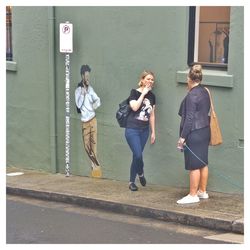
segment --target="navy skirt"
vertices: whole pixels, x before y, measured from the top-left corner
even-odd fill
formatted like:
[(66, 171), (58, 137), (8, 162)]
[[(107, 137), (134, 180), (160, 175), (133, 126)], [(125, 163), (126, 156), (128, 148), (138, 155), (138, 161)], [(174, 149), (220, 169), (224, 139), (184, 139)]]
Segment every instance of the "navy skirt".
[(196, 130), (193, 130), (189, 135), (186, 140), (186, 145), (189, 147), (186, 147), (184, 151), (185, 167), (186, 170), (193, 170), (202, 168), (208, 165), (208, 150), (210, 138), (210, 127), (207, 127)]

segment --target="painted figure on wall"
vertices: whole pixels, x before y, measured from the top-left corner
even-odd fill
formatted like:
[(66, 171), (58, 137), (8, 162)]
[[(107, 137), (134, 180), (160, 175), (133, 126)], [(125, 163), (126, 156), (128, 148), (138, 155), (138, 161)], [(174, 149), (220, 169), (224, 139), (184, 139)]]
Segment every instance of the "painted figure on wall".
[(82, 135), (84, 148), (88, 156), (91, 161), (91, 173), (92, 177), (101, 177), (102, 173), (100, 164), (97, 158), (97, 121), (95, 111), (101, 104), (100, 99), (90, 84), (90, 76), (91, 68), (87, 65), (82, 65), (80, 70), (81, 78), (81, 82), (79, 82), (75, 91), (75, 100), (77, 111), (81, 116), (82, 128)]

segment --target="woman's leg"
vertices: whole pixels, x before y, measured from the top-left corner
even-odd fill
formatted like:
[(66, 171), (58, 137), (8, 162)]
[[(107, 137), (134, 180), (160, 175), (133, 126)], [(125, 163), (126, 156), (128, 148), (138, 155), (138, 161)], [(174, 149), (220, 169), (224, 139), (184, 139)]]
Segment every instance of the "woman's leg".
[(137, 172), (138, 175), (140, 176), (144, 174), (144, 168), (143, 155), (143, 151), (149, 136), (149, 128), (145, 128), (147, 129), (142, 129), (140, 135), (141, 148), (142, 152), (141, 155), (142, 153), (142, 164), (138, 165)]
[(206, 166), (200, 169), (200, 179), (199, 190), (202, 192), (206, 192), (207, 185), (208, 179), (208, 166)]
[(125, 131), (125, 136), (128, 144), (133, 154), (132, 161), (130, 169), (130, 182), (134, 183), (139, 169), (143, 168), (143, 163), (142, 154), (143, 148), (141, 147), (141, 143), (140, 130), (138, 129), (134, 129), (126, 128)]
[(190, 170), (189, 174), (190, 180), (190, 192), (189, 194), (193, 196), (197, 195), (197, 193), (200, 181), (200, 169), (196, 169), (194, 170)]

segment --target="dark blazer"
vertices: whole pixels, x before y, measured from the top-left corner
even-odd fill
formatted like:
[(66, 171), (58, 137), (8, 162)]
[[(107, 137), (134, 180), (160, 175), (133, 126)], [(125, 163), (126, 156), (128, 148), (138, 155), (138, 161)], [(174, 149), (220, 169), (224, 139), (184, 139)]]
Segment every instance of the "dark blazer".
[(185, 97), (182, 102), (178, 113), (181, 117), (180, 130), (180, 137), (185, 138), (185, 140), (191, 131), (209, 126), (210, 122), (209, 112), (210, 110), (210, 100), (209, 95), (207, 91), (204, 87), (199, 84), (199, 85), (191, 89)]

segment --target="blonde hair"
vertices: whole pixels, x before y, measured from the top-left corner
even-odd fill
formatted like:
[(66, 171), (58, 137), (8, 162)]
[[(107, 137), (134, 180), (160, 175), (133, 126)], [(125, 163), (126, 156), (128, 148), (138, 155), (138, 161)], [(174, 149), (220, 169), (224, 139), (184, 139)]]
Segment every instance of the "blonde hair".
[(142, 84), (142, 80), (148, 75), (152, 75), (155, 79), (155, 76), (153, 72), (148, 70), (144, 70), (141, 74), (140, 76), (140, 80), (138, 84), (141, 88)]
[(202, 66), (199, 64), (194, 64), (190, 69), (188, 76), (193, 82), (201, 82), (202, 80)]

